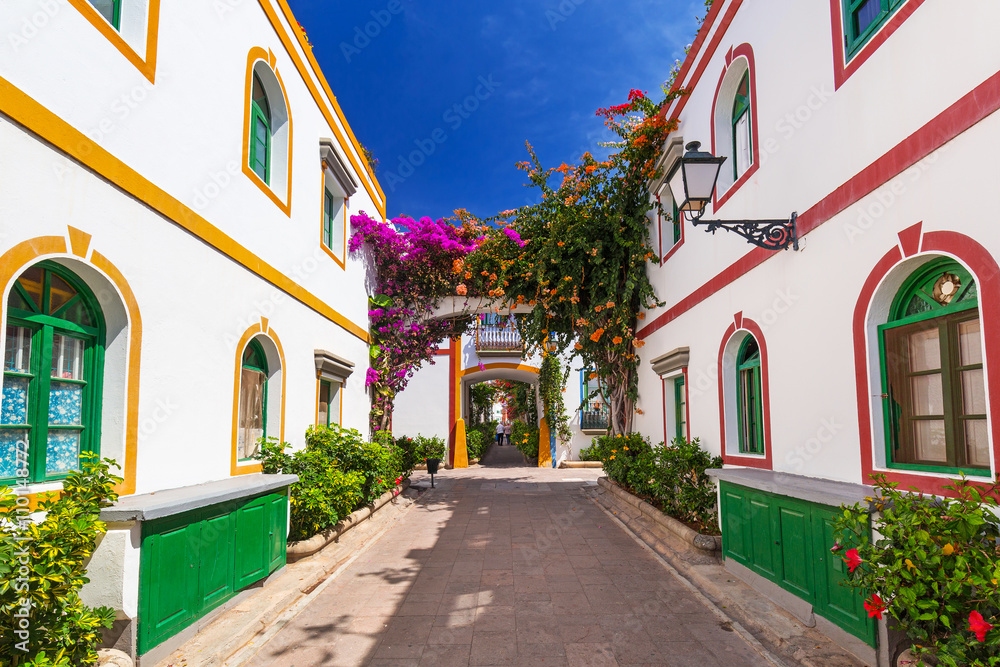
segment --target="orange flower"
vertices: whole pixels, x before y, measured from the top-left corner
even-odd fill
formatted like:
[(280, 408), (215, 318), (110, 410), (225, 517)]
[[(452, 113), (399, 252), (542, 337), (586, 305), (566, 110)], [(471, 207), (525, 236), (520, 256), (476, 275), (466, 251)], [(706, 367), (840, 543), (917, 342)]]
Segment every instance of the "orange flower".
[(640, 320), (644, 320), (645, 318), (645, 313), (640, 312), (640, 313), (637, 314), (637, 318)]
[(619, 344), (622, 342), (622, 338), (618, 336), (615, 336), (612, 340), (613, 344)]
[(562, 241), (560, 241), (556, 244), (561, 247), (565, 245), (566, 244)]
[(636, 348), (640, 348), (644, 346), (646, 342), (638, 340), (633, 340), (633, 344)]
[(578, 342), (576, 343), (575, 344), (575, 349), (579, 350), (583, 349), (583, 345)]
[(595, 342), (599, 341), (604, 332), (604, 328), (600, 328), (594, 332), (590, 337), (591, 340)]
[(465, 296), (467, 293), (467, 289), (466, 285), (460, 283), (456, 288), (456, 293), (461, 296)]
[(597, 373), (595, 372), (591, 372), (588, 377), (588, 379), (594, 379), (597, 377)]
[(616, 304), (612, 301), (610, 301), (606, 303), (606, 308), (613, 308), (615, 305)]

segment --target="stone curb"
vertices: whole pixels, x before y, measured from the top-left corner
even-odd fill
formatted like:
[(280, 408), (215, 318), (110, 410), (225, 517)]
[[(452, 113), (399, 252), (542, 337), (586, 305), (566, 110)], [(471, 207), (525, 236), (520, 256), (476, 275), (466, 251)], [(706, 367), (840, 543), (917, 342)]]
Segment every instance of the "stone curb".
[[(721, 559), (721, 537), (701, 534), (683, 523), (665, 514), (657, 508), (628, 492), (606, 477), (598, 478), (599, 491), (598, 500), (605, 506), (617, 512), (623, 522), (648, 542), (666, 542), (673, 550), (683, 553), (684, 549), (678, 549), (677, 541), (688, 547), (688, 551), (692, 550), (689, 560), (703, 560), (707, 558), (717, 561)], [(650, 544), (658, 551), (655, 544)]]
[(357, 510), (342, 519), (331, 528), (321, 532), (306, 540), (293, 542), (288, 544), (286, 558), (288, 563), (293, 563), (316, 553), (335, 540), (370, 517), (387, 503), (409, 488), (410, 482), (407, 477), (401, 484), (386, 492), (372, 503)]
[(604, 464), (600, 461), (577, 461), (562, 461), (559, 465), (560, 468), (576, 469), (591, 468), (602, 468)]

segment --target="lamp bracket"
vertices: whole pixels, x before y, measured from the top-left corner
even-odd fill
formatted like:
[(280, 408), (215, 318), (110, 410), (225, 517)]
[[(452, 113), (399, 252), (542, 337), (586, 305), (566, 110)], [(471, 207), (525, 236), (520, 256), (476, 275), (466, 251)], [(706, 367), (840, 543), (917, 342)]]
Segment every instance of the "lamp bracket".
[(793, 212), (788, 220), (738, 220), (732, 221), (712, 220), (706, 221), (696, 220), (692, 221), (693, 226), (706, 225), (706, 231), (714, 234), (719, 228), (735, 233), (746, 239), (751, 244), (769, 250), (783, 250), (791, 246), (794, 251), (799, 249), (796, 221), (798, 214)]

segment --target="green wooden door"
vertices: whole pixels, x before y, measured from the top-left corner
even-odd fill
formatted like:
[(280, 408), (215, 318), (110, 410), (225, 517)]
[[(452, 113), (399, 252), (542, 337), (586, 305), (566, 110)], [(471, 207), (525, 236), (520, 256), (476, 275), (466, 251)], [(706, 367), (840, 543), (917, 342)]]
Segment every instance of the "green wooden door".
[(814, 612), (873, 646), (876, 642), (876, 627), (863, 608), (864, 595), (844, 585), (847, 575), (841, 553), (833, 553), (829, 550), (834, 543), (833, 522), (839, 511), (835, 508), (754, 490), (722, 481), (720, 488), (724, 557), (732, 559), (812, 604)]
[(831, 621), (872, 645), (875, 643), (875, 625), (867, 615), (863, 605), (864, 598), (854, 590), (842, 584), (848, 579), (848, 573), (840, 551), (836, 553), (830, 551), (830, 545), (835, 544), (833, 522), (839, 512), (832, 508), (824, 508), (817, 506), (813, 510), (814, 560), (817, 565), (816, 571), (818, 580), (817, 585), (816, 613)]
[(142, 601), (140, 651), (147, 650), (186, 626), (196, 617), (198, 603), (196, 554), (188, 548), (189, 543), (200, 530), (200, 526), (196, 524), (167, 527), (159, 534), (152, 535), (142, 544)]
[(809, 504), (786, 498), (781, 498), (776, 504), (776, 514), (780, 526), (779, 530), (781, 567), (781, 576), (780, 583), (788, 590), (810, 602), (814, 602), (814, 581), (813, 572), (815, 567), (810, 558), (812, 548), (811, 541), (811, 508)]
[(724, 483), (721, 490), (722, 519), (723, 529), (723, 550), (725, 557), (730, 558), (747, 567), (751, 567), (752, 562), (750, 528), (751, 522), (747, 520), (750, 513), (749, 502), (741, 487), (734, 487)]
[(268, 515), (269, 503), (265, 496), (252, 501), (235, 513), (235, 589), (239, 590), (266, 576), (268, 569), (270, 546), (269, 536), (271, 528)]
[(233, 518), (232, 514), (225, 514), (198, 523), (201, 527), (197, 553), (199, 566), (199, 611), (206, 611), (225, 601), (232, 595), (234, 590), (233, 569), (232, 534)]
[(218, 505), (144, 524), (140, 560), (140, 579), (139, 653), (143, 654), (189, 625), (209, 611), (233, 597), (239, 590), (258, 581), (286, 562), (287, 495), (271, 494), (246, 501), (234, 511), (232, 505)]
[(273, 495), (268, 497), (270, 526), (269, 543), (269, 557), (268, 572), (273, 572), (284, 565), (286, 560), (287, 540), (287, 520), (288, 498), (283, 495)]
[(747, 496), (750, 509), (749, 526), (752, 538), (752, 553), (751, 568), (758, 573), (767, 578), (772, 580), (780, 576), (780, 545), (774, 513), (772, 498), (766, 494), (748, 493)]

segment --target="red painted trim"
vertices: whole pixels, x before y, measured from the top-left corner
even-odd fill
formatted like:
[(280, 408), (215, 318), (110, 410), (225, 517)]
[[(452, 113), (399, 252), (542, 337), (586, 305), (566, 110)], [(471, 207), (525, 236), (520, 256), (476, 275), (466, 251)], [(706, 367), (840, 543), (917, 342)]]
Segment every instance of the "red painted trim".
[(447, 356), (451, 354), (451, 352), (449, 348), (440, 348), (434, 352), (435, 356)]
[[(677, 78), (675, 88), (682, 84), (684, 89), (689, 91), (695, 88), (733, 20), (736, 13), (742, 4), (744, 0), (733, 0), (722, 19), (703, 55), (700, 59), (689, 84), (683, 86), (684, 78), (697, 56), (692, 57), (696, 52), (693, 45)], [(677, 121), (691, 95), (684, 95), (677, 99), (670, 116), (670, 121)], [(707, 36), (708, 31), (705, 27), (711, 28), (711, 24), (714, 24), (716, 16), (725, 0), (717, 0), (708, 16), (711, 22), (707, 18), (703, 27), (704, 35)], [(702, 31), (699, 31), (699, 35), (703, 42)]]
[(843, 21), (842, 0), (830, 0), (831, 10), (831, 26), (832, 34), (835, 89), (839, 89), (846, 81), (914, 12), (925, 0), (911, 0), (898, 9), (895, 13), (886, 23), (862, 48), (849, 62), (845, 64), (845, 35)]
[(454, 466), (455, 450), (455, 441), (457, 422), (456, 407), (457, 377), (459, 362), (459, 348), (458, 341), (452, 337), (448, 351), (449, 359), (449, 392), (448, 396), (449, 406), (449, 465)]
[[(713, 212), (717, 212), (750, 178), (760, 166), (758, 119), (756, 102), (757, 98), (756, 87), (755, 61), (752, 47), (747, 42), (730, 50), (726, 59), (726, 65), (720, 75), (712, 103), (711, 120), (711, 143), (713, 155), (718, 155), (716, 139), (716, 114), (718, 99), (723, 82), (730, 67), (737, 58), (742, 57), (748, 60), (751, 125), (752, 164), (726, 191), (720, 198), (717, 191), (713, 194)], [(735, 155), (730, 159), (735, 160)], [(725, 168), (732, 166), (728, 164)]]
[[(761, 329), (757, 323), (746, 317), (741, 317), (742, 313), (738, 313), (734, 322), (726, 331), (721, 342), (718, 359), (718, 385), (720, 420), (720, 439), (721, 453), (724, 465), (735, 465), (769, 470), (773, 469), (772, 457), (768, 359), (766, 343)], [(738, 331), (747, 331), (757, 340), (761, 356), (762, 410), (765, 453), (764, 458), (728, 455), (726, 449), (725, 383), (724, 379), (723, 360), (727, 344)]]
[[(996, 369), (1000, 368), (1000, 267), (987, 250), (975, 240), (961, 233), (950, 231), (926, 232), (922, 238), (922, 253), (945, 253), (955, 257), (969, 268), (976, 278), (979, 290), (986, 363), (986, 382), (991, 410), (990, 421), (995, 469), (1000, 470), (1000, 419), (995, 419), (993, 413), (1000, 404), (1000, 374)], [(879, 284), (904, 258), (898, 246), (889, 250), (875, 266), (864, 284), (854, 312), (853, 330), (861, 463), (861, 482), (870, 483), (870, 477), (874, 471), (873, 430), (870, 395), (880, 391), (880, 387), (869, 387), (867, 335), (867, 316), (870, 303)], [(922, 492), (945, 496), (954, 496), (943, 487), (956, 483), (953, 478), (921, 475), (892, 470), (880, 471), (889, 481), (897, 483), (906, 488), (913, 487)], [(899, 235), (911, 232), (912, 227)]]
[[(1000, 108), (1000, 72), (998, 72), (868, 166), (797, 218), (797, 224), (800, 237), (812, 231), (973, 126)], [(755, 248), (653, 320), (636, 334), (642, 340), (770, 258), (777, 256), (776, 252)]]

